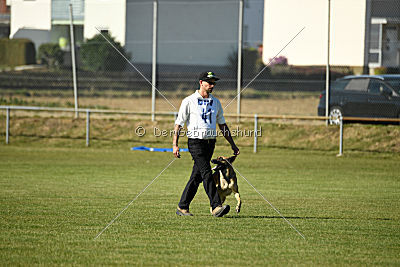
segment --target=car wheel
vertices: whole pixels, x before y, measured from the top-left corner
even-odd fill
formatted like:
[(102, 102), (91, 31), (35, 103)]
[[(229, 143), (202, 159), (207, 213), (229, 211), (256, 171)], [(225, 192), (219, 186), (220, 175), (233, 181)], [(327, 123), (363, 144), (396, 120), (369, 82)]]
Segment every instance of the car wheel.
[(329, 114), (329, 123), (332, 125), (339, 125), (340, 123), (340, 117), (342, 117), (342, 109), (339, 107), (332, 107)]

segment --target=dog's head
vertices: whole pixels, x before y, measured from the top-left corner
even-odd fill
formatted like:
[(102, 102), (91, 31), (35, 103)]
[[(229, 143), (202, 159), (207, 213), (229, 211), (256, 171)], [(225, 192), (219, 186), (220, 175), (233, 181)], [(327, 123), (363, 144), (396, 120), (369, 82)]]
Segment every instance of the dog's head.
[(212, 159), (211, 162), (211, 163), (216, 164), (218, 165), (214, 167), (213, 170), (218, 171), (222, 170), (220, 171), (227, 172), (223, 174), (227, 177), (234, 176), (236, 175), (232, 166), (232, 164), (236, 158), (236, 156), (232, 156), (228, 158), (229, 157), (223, 157), (221, 156), (216, 159)]
[[(233, 162), (236, 158), (236, 156), (226, 157), (221, 156), (216, 159), (212, 159), (211, 162), (218, 165), (229, 165), (230, 162), (232, 164)], [(227, 163), (228, 161), (229, 163)]]

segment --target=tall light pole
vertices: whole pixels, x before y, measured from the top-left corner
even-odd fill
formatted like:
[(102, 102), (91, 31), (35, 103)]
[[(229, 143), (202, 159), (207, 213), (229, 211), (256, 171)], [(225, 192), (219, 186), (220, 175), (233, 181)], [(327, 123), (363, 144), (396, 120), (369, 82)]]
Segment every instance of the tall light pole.
[[(328, 117), (329, 115), (329, 110), (330, 90), (329, 88), (330, 82), (329, 83), (330, 78), (330, 14), (331, 0), (328, 0), (328, 10), (327, 37), (327, 54), (326, 73), (326, 85), (325, 83), (326, 91), (326, 109), (325, 116)], [(329, 119), (327, 119), (326, 123), (329, 124)]]
[(239, 123), (241, 111), (241, 93), (242, 73), (242, 51), (243, 23), (243, 0), (239, 0), (239, 13), (238, 34), (238, 51), (237, 80), (237, 120)]
[(75, 113), (75, 117), (76, 119), (79, 115), (78, 108), (78, 99), (77, 82), (76, 71), (75, 45), (74, 37), (73, 20), (73, 9), (72, 4), (69, 4), (70, 14), (70, 31), (71, 51), (72, 67), (73, 81), (74, 95)]
[(153, 5), (153, 34), (152, 55), (152, 104), (151, 109), (152, 117), (152, 121), (155, 121), (155, 105), (156, 81), (157, 61), (157, 26), (158, 16), (157, 18), (158, 12), (158, 4), (157, 0), (154, 0)]

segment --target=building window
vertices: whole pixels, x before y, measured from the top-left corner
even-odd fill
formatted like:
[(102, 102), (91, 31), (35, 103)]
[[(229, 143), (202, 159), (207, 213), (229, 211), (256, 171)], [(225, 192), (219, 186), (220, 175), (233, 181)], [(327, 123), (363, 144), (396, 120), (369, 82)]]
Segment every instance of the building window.
[(380, 30), (380, 24), (371, 24), (370, 33), (370, 49), (379, 49)]
[(371, 63), (379, 63), (379, 53), (370, 53), (372, 52), (369, 53), (368, 62)]
[(383, 23), (387, 22), (384, 20), (372, 18), (370, 30), (369, 49), (368, 61), (368, 65), (371, 67), (381, 67), (382, 65), (382, 45), (383, 27)]

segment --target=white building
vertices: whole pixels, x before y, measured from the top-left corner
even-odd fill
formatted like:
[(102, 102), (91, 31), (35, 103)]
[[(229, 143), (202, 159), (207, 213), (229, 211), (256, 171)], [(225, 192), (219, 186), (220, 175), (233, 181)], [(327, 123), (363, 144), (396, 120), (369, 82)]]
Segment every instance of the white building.
[[(69, 39), (69, 2), (73, 4), (75, 39), (78, 44), (102, 31), (107, 31), (131, 53), (133, 62), (147, 64), (151, 63), (152, 57), (153, 9), (153, 0), (37, 0), (33, 1), (19, 0), (11, 0), (11, 27), (10, 38), (27, 38), (32, 39), (38, 49), (40, 44), (50, 42), (57, 42), (65, 45)], [(237, 50), (239, 5), (239, 0), (205, 0), (201, 1), (179, 0), (158, 0), (158, 7), (157, 62), (162, 64), (223, 66), (227, 64), (228, 55)], [(244, 7), (244, 44), (255, 46), (262, 42), (262, 28), (263, 2), (259, 0), (246, 0)]]
[[(330, 65), (343, 65), (375, 68), (383, 66), (388, 67), (400, 67), (400, 2), (396, 0), (331, 0), (330, 51)], [(264, 13), (263, 62), (267, 64), (296, 33), (305, 27), (301, 34), (280, 54), (287, 57), (290, 65), (325, 65), (327, 61), (328, 17), (328, 1), (316, 0), (264, 0)]]
[(83, 41), (84, 7), (84, 1), (76, 0), (69, 1), (63, 0), (37, 0), (33, 1), (17, 0), (10, 0), (11, 11), (10, 34), (10, 38), (27, 38), (32, 40), (37, 48), (43, 43), (53, 42), (54, 43), (58, 43), (63, 39), (69, 40), (69, 27), (70, 21), (69, 14), (69, 2), (73, 3), (74, 24), (75, 38), (78, 44)]

